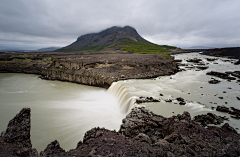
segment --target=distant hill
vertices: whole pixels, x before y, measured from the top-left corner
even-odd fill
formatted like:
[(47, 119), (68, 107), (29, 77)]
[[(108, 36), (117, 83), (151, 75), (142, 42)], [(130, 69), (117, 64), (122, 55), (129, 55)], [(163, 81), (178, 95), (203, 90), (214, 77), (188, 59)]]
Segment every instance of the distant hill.
[[(136, 53), (145, 53), (158, 54), (166, 52), (169, 52), (169, 49), (176, 49), (176, 47), (172, 46), (164, 45), (160, 45), (154, 44), (142, 38), (134, 28), (129, 26), (121, 27), (114, 26), (114, 27), (109, 28), (98, 33), (94, 33), (83, 35), (77, 38), (77, 40), (73, 43), (69, 45), (58, 50), (56, 51), (67, 51), (65, 52), (72, 51), (96, 51), (109, 49), (126, 51)], [(166, 56), (167, 58), (166, 54), (161, 54)]]
[(229, 58), (233, 57), (240, 58), (240, 47), (229, 47), (225, 48), (220, 48), (210, 49), (206, 50), (203, 54), (215, 56), (222, 56), (231, 57)]
[(61, 48), (62, 47), (46, 47), (48, 48), (43, 48), (36, 50), (40, 52), (45, 52), (54, 51)]
[(215, 47), (211, 47), (201, 46), (191, 46), (193, 47), (185, 48), (186, 49), (213, 49)]

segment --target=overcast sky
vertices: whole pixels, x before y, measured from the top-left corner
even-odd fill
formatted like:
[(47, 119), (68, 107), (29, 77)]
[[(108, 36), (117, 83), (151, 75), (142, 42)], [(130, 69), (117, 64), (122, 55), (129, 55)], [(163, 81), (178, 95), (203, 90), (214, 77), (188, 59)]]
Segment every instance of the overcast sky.
[(0, 47), (11, 47), (34, 48), (39, 48), (53, 46), (66, 46), (75, 41), (81, 35), (94, 32), (98, 32), (104, 29), (114, 26), (123, 26), (128, 25), (134, 27), (142, 37), (160, 45), (164, 44), (182, 47), (200, 46), (221, 47), (240, 46), (240, 0), (0, 0)]

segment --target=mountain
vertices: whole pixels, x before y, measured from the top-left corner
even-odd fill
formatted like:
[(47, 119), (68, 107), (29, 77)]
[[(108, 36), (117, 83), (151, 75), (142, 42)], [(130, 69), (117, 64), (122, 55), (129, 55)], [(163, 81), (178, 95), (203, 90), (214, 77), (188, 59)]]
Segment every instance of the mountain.
[(46, 47), (48, 48), (43, 48), (36, 50), (40, 52), (45, 52), (54, 51), (61, 48), (62, 47)]
[(71, 51), (99, 51), (103, 50), (112, 51), (125, 51), (134, 53), (147, 54), (160, 54), (164, 57), (170, 59), (172, 58), (165, 52), (170, 52), (169, 48), (170, 49), (176, 49), (177, 47), (165, 45), (158, 45), (150, 42), (141, 37), (134, 28), (129, 26), (121, 27), (114, 26), (114, 27), (109, 28), (98, 33), (94, 33), (83, 35), (77, 38), (77, 40), (73, 43), (67, 46), (57, 50), (56, 51), (68, 52)]
[(117, 44), (125, 40), (125, 39), (129, 39), (135, 41), (140, 41), (145, 42), (146, 40), (141, 37), (134, 28), (130, 27), (131, 26), (119, 27), (116, 26), (109, 28), (98, 33), (93, 33), (80, 36), (75, 42), (61, 49), (64, 50), (69, 50), (69, 49), (73, 50), (77, 50), (85, 48), (90, 49), (92, 48), (97, 50), (102, 48), (112, 46)]

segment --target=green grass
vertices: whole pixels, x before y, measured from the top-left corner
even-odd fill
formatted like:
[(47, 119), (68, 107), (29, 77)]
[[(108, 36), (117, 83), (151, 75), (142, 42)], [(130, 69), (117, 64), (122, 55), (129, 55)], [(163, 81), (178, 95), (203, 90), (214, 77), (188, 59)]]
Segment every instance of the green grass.
[(102, 46), (89, 46), (81, 49), (80, 51), (98, 51), (102, 49), (106, 46), (108, 45), (104, 45)]
[(168, 49), (176, 49), (178, 47), (166, 45), (159, 45), (162, 47)]
[(113, 48), (117, 48), (122, 47), (121, 50), (135, 53), (144, 54), (159, 54), (168, 59), (171, 59), (171, 56), (170, 56), (166, 53), (171, 51), (168, 49), (175, 49), (176, 47), (164, 45), (162, 46), (148, 42), (144, 42), (129, 40), (131, 39), (127, 39), (122, 42), (112, 47)]
[(33, 57), (37, 55), (35, 54), (24, 54), (20, 55), (12, 55), (12, 57)]
[(59, 50), (55, 50), (58, 52), (74, 52), (79, 51), (77, 52), (86, 51), (97, 51), (101, 50), (108, 45), (104, 45), (102, 46), (88, 46), (78, 50), (71, 49)]
[(46, 57), (41, 60), (34, 60), (26, 58), (24, 59), (19, 59), (13, 58), (13, 60), (7, 61), (0, 61), (0, 63), (4, 63), (19, 62), (33, 62), (37, 63), (35, 62), (41, 63), (45, 63), (43, 64), (48, 63), (52, 63), (51, 58), (52, 57)]
[(16, 62), (31, 62), (33, 60), (29, 59), (18, 59), (14, 58), (13, 60), (9, 61), (0, 61), (1, 63), (5, 63)]
[(63, 50), (55, 50), (55, 52), (80, 52), (82, 50), (77, 50), (69, 49), (65, 49)]

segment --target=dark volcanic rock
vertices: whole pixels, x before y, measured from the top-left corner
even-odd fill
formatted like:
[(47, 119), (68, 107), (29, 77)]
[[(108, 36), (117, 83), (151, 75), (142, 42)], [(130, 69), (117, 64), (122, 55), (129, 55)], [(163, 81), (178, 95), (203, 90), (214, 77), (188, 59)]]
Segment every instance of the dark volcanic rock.
[(208, 62), (209, 61), (214, 61), (219, 59), (217, 58), (206, 58)]
[(212, 79), (209, 81), (207, 81), (211, 84), (217, 84), (221, 82), (220, 80)]
[(238, 65), (240, 64), (240, 58), (238, 61), (233, 64)]
[(203, 54), (207, 55), (216, 56), (227, 56), (240, 57), (240, 52), (239, 54), (240, 50), (240, 47), (230, 47), (228, 48), (221, 48), (209, 49), (203, 52)]
[(210, 75), (218, 77), (223, 79), (230, 80), (236, 80), (236, 78), (229, 76), (229, 74), (228, 73), (224, 73), (213, 71), (209, 72), (207, 72), (206, 75)]
[(143, 133), (147, 135), (151, 138), (154, 136), (159, 137), (156, 139), (158, 139), (164, 135), (161, 135), (162, 127), (162, 123), (165, 118), (163, 116), (157, 115), (151, 112), (150, 112), (144, 108), (134, 108), (126, 117), (126, 118), (122, 120), (123, 123), (120, 128), (119, 133), (120, 133), (127, 137), (134, 137), (138, 135), (139, 133)]
[(224, 117), (218, 116), (212, 113), (206, 113), (208, 114), (199, 115), (194, 117), (194, 121), (198, 122), (203, 126), (205, 127), (206, 126), (209, 124), (216, 124), (214, 125), (220, 124), (224, 122), (224, 120), (228, 120), (228, 118)]
[(179, 105), (185, 105), (186, 103), (183, 98), (179, 97), (175, 99), (179, 100), (177, 101), (180, 101)]
[[(127, 137), (132, 138), (137, 136), (142, 133), (151, 139), (153, 144), (154, 150), (158, 150), (158, 155), (160, 154), (164, 156), (168, 153), (163, 151), (169, 150), (171, 155), (180, 156), (186, 155), (187, 156), (204, 156), (207, 154), (212, 154), (212, 156), (225, 156), (224, 154), (230, 153), (235, 154), (232, 156), (237, 156), (239, 152), (238, 153), (239, 142), (235, 138), (240, 138), (236, 131), (226, 123), (222, 128), (214, 127), (209, 127), (209, 130), (202, 127), (197, 123), (191, 120), (189, 113), (185, 112), (181, 115), (173, 116), (169, 118), (165, 118), (161, 116), (156, 115), (150, 112), (143, 108), (139, 108), (137, 109), (133, 109), (123, 121), (119, 133)], [(219, 137), (226, 139), (232, 138), (234, 133), (234, 137), (232, 142), (228, 141), (225, 143), (222, 142)], [(235, 145), (233, 150), (228, 150), (227, 143), (231, 145)], [(153, 150), (152, 156), (157, 156)], [(213, 148), (219, 151), (212, 151), (212, 147)], [(220, 147), (224, 149), (219, 150)]]
[(236, 119), (240, 119), (240, 109), (239, 109), (232, 107), (229, 108), (224, 106), (217, 106), (216, 110), (221, 112), (225, 112), (232, 115), (231, 117)]
[(183, 98), (179, 97), (175, 99), (182, 102), (185, 100)]
[(234, 71), (232, 72), (225, 72), (229, 74), (230, 74), (235, 77), (240, 78), (240, 71)]
[(174, 62), (182, 62), (182, 60), (180, 59), (175, 59)]
[(229, 113), (230, 111), (231, 110), (227, 107), (223, 106), (217, 106), (216, 111), (219, 111)]
[(30, 108), (23, 108), (9, 123), (6, 131), (2, 132), (0, 138), (0, 156), (7, 156), (11, 155), (16, 156), (37, 156), (37, 151), (36, 149), (32, 149), (32, 146), (30, 138), (30, 126), (31, 128), (30, 119)]
[(51, 156), (55, 154), (59, 154), (63, 152), (65, 152), (60, 146), (59, 142), (56, 140), (54, 141), (49, 144), (48, 145), (45, 149), (43, 149), (45, 150), (40, 152), (40, 156), (47, 157), (47, 156)]
[(167, 100), (164, 101), (166, 102), (172, 102), (172, 100), (171, 99), (167, 99)]
[(138, 104), (152, 102), (160, 102), (160, 100), (156, 99), (155, 99), (152, 97), (145, 97), (147, 98), (143, 97), (140, 97), (140, 98), (136, 100), (137, 105)]
[(187, 104), (185, 103), (187, 102), (181, 102), (178, 104), (183, 105)]
[(205, 70), (209, 68), (208, 66), (197, 66), (196, 68), (200, 69), (201, 70)]
[[(142, 107), (143, 108), (134, 108), (125, 118), (118, 132), (109, 130), (102, 128), (94, 128), (86, 132), (84, 136), (83, 141), (79, 141), (76, 148), (66, 152), (62, 149), (57, 141), (50, 143), (45, 150), (40, 153), (40, 156), (51, 156), (55, 157), (62, 156), (90, 156), (94, 157), (113, 156), (155, 156), (165, 157), (170, 156), (236, 156), (240, 156), (240, 136), (235, 129), (231, 127), (227, 122), (222, 127), (210, 126), (206, 129), (193, 120), (188, 112), (185, 112), (181, 115), (173, 116), (169, 118), (166, 118), (149, 111)], [(1, 137), (0, 150), (0, 156), (38, 156), (29, 148), (32, 153), (31, 155), (28, 151), (24, 151), (28, 153), (22, 153), (17, 149), (20, 149), (22, 144), (21, 141), (26, 139), (21, 137), (12, 139), (20, 139), (19, 143), (10, 143), (7, 146), (7, 142)], [(30, 112), (26, 111), (16, 116), (18, 120), (29, 119), (26, 117), (30, 117)], [(16, 119), (10, 123), (16, 125)], [(208, 116), (218, 118), (214, 115), (210, 115)], [(10, 151), (9, 146), (14, 149)], [(21, 119), (21, 115), (26, 118)], [(9, 139), (3, 135), (4, 139)], [(14, 154), (14, 152), (18, 152), (18, 154)], [(13, 125), (9, 125), (10, 128)]]
[(193, 59), (185, 60), (188, 62), (199, 63), (203, 61), (200, 59), (195, 58)]

